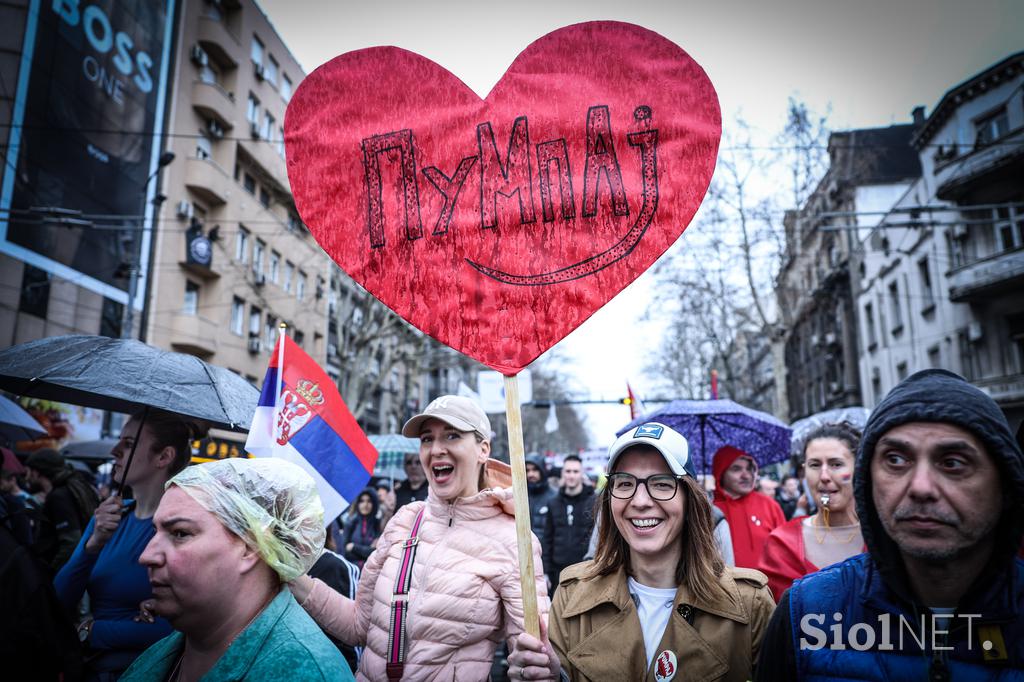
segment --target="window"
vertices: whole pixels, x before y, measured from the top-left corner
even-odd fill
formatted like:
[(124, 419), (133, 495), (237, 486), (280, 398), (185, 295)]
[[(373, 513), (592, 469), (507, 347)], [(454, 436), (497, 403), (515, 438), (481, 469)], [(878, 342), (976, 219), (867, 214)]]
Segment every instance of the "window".
[(286, 150), (284, 138), (284, 128), (280, 127), (278, 131), (279, 135), (276, 142), (276, 147), (279, 154), (282, 158), (286, 158)]
[(922, 304), (926, 310), (934, 305), (934, 294), (928, 260), (929, 259), (925, 258), (918, 262), (918, 267), (921, 286), (922, 297), (923, 301)]
[(302, 232), (304, 228), (300, 219), (297, 214), (293, 212), (289, 212), (288, 216), (287, 225), (288, 230), (294, 232)]
[(264, 112), (264, 120), (262, 132), (262, 137), (267, 140), (273, 140), (276, 126), (275, 127), (276, 122), (275, 118), (268, 112)]
[(304, 299), (306, 284), (307, 279), (305, 273), (299, 271), (296, 283), (296, 296), (299, 301)]
[(869, 349), (874, 347), (877, 345), (877, 341), (874, 314), (873, 313), (873, 305), (870, 303), (866, 303), (864, 307), (865, 324), (867, 336), (867, 344)]
[(272, 349), (276, 343), (277, 335), (277, 321), (276, 317), (268, 313), (265, 320), (264, 329), (264, 343), (267, 349)]
[(269, 208), (271, 203), (271, 198), (270, 194), (266, 188), (261, 186), (259, 193), (259, 201), (261, 205), (265, 208)]
[(285, 102), (288, 102), (292, 98), (293, 86), (291, 79), (286, 75), (282, 73), (282, 79), (280, 92)]
[(293, 339), (296, 344), (300, 347), (302, 347), (304, 340), (304, 333), (296, 329), (294, 331), (294, 335)]
[(265, 67), (265, 72), (264, 76), (266, 81), (276, 85), (277, 79), (277, 75), (279, 68), (279, 64), (273, 56), (268, 54), (268, 58)]
[(1017, 363), (1017, 373), (1024, 373), (1024, 313), (1017, 313), (1006, 317), (1006, 322), (1010, 338), (1014, 346)]
[(253, 37), (251, 48), (251, 59), (254, 64), (261, 65), (263, 64), (264, 45), (258, 37), (254, 36)]
[(899, 298), (898, 282), (893, 282), (889, 285), (890, 309), (892, 321), (892, 332), (894, 336), (898, 336), (902, 331), (902, 316)]
[(993, 219), (993, 226), (996, 237), (996, 242), (1000, 251), (1008, 251), (1024, 246), (1024, 206), (1019, 205), (1011, 207), (1006, 206), (996, 208), (991, 211)]
[(968, 329), (960, 329), (957, 334), (959, 354), (960, 354), (961, 373), (969, 382), (977, 379), (981, 376), (980, 367), (980, 360), (975, 350), (974, 344), (970, 339), (969, 333)]
[(249, 321), (249, 336), (252, 338), (259, 338), (261, 333), (262, 323), (262, 312), (260, 308), (252, 305), (250, 312)]
[(251, 91), (248, 96), (247, 105), (247, 111), (246, 118), (250, 123), (257, 124), (259, 123), (259, 113), (260, 101)]
[(283, 287), (284, 291), (289, 292), (291, 291), (295, 266), (290, 262), (286, 260), (284, 271), (284, 276)]
[(979, 147), (987, 145), (1006, 134), (1009, 130), (1009, 121), (1006, 108), (1002, 107), (997, 111), (977, 120), (975, 124), (976, 139), (975, 140), (975, 146)]
[(952, 231), (947, 231), (946, 235), (947, 249), (949, 254), (949, 258), (952, 268), (957, 268), (965, 265), (966, 259), (965, 236), (960, 236)]
[(930, 368), (941, 368), (941, 355), (939, 346), (935, 345), (927, 350), (928, 359)]
[(902, 381), (908, 377), (909, 371), (907, 362), (903, 361), (896, 365), (897, 380)]
[(270, 257), (269, 266), (270, 270), (269, 275), (271, 281), (278, 284), (280, 272), (280, 255), (277, 251), (272, 251)]
[(257, 274), (263, 274), (264, 270), (264, 257), (266, 245), (262, 240), (257, 239), (254, 244), (253, 255), (253, 271)]
[(196, 157), (199, 159), (210, 159), (212, 155), (212, 143), (205, 131), (201, 130), (199, 135), (196, 139)]
[(199, 73), (200, 81), (210, 84), (218, 84), (217, 72), (207, 63), (200, 68)]
[(876, 406), (883, 398), (880, 373), (878, 368), (873, 368), (872, 379), (872, 391)]
[(200, 288), (198, 284), (190, 280), (186, 280), (182, 313), (186, 315), (197, 315), (199, 292)]
[(109, 298), (103, 298), (99, 335), (118, 339), (121, 335), (124, 310), (124, 305)]
[(239, 231), (237, 234), (236, 243), (235, 260), (242, 263), (248, 262), (248, 249), (250, 233), (245, 227), (240, 226)]
[(231, 309), (231, 315), (230, 330), (234, 335), (242, 336), (243, 332), (244, 316), (244, 312), (245, 304), (243, 300), (237, 297), (233, 297)]
[(248, 173), (244, 173), (243, 178), (243, 186), (245, 190), (251, 194), (255, 195), (256, 191), (256, 182), (253, 176)]
[(48, 272), (25, 263), (23, 273), (19, 307), (19, 311), (45, 319), (47, 317), (50, 292), (50, 276)]

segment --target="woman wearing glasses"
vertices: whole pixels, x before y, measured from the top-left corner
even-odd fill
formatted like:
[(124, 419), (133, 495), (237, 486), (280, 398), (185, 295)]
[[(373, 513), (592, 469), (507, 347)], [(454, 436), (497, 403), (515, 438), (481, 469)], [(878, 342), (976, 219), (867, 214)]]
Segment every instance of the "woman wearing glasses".
[(542, 641), (520, 634), (509, 659), (511, 679), (530, 680), (670, 680), (684, 667), (681, 679), (748, 680), (774, 605), (763, 574), (754, 570), (725, 568), (714, 538), (710, 503), (696, 479), (685, 438), (665, 425), (651, 422), (627, 431), (609, 449), (608, 482), (599, 499), (600, 533), (595, 560), (569, 567), (561, 574), (547, 628), (542, 628)]

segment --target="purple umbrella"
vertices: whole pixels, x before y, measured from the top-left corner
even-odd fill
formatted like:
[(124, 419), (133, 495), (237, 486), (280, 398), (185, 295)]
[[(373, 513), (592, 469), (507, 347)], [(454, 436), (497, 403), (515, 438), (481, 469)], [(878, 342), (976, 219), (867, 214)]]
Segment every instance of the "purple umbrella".
[(772, 415), (745, 407), (727, 399), (713, 400), (676, 400), (657, 410), (646, 414), (634, 420), (620, 430), (618, 436), (631, 428), (650, 421), (659, 422), (674, 429), (687, 438), (696, 472), (711, 473), (712, 459), (716, 451), (723, 446), (728, 445), (741, 449), (753, 457), (760, 467), (788, 459), (790, 448), (790, 428)]

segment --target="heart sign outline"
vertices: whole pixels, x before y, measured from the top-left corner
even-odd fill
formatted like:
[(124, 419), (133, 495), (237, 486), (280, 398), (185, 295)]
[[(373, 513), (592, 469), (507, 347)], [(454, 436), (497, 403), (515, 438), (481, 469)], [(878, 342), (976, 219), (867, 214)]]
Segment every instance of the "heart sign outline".
[(346, 273), (406, 321), (441, 342), (505, 374), (513, 375), (572, 331), (652, 265), (685, 230), (705, 195), (714, 170), (722, 128), (716, 91), (702, 68), (680, 47), (656, 33), (628, 23), (602, 21), (570, 25), (547, 34), (524, 49), (484, 100), (455, 76), (429, 59), (396, 47), (376, 47), (345, 53), (316, 69), (297, 87), (284, 119), (288, 174), (297, 209), (319, 244)]

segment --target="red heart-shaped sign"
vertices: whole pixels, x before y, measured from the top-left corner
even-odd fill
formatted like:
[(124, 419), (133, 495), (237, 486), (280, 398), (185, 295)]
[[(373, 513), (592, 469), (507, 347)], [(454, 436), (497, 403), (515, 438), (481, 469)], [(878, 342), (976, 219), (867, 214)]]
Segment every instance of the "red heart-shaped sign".
[(505, 374), (514, 374), (569, 333), (649, 267), (681, 234), (698, 208), (713, 173), (722, 128), (716, 91), (700, 66), (677, 45), (642, 27), (618, 22), (590, 22), (555, 30), (525, 48), (484, 101), (447, 70), (419, 55), (392, 46), (345, 53), (315, 70), (302, 82), (287, 110), (285, 131), (289, 177), (298, 210), (321, 246), (349, 275), (408, 322), (442, 342)]

